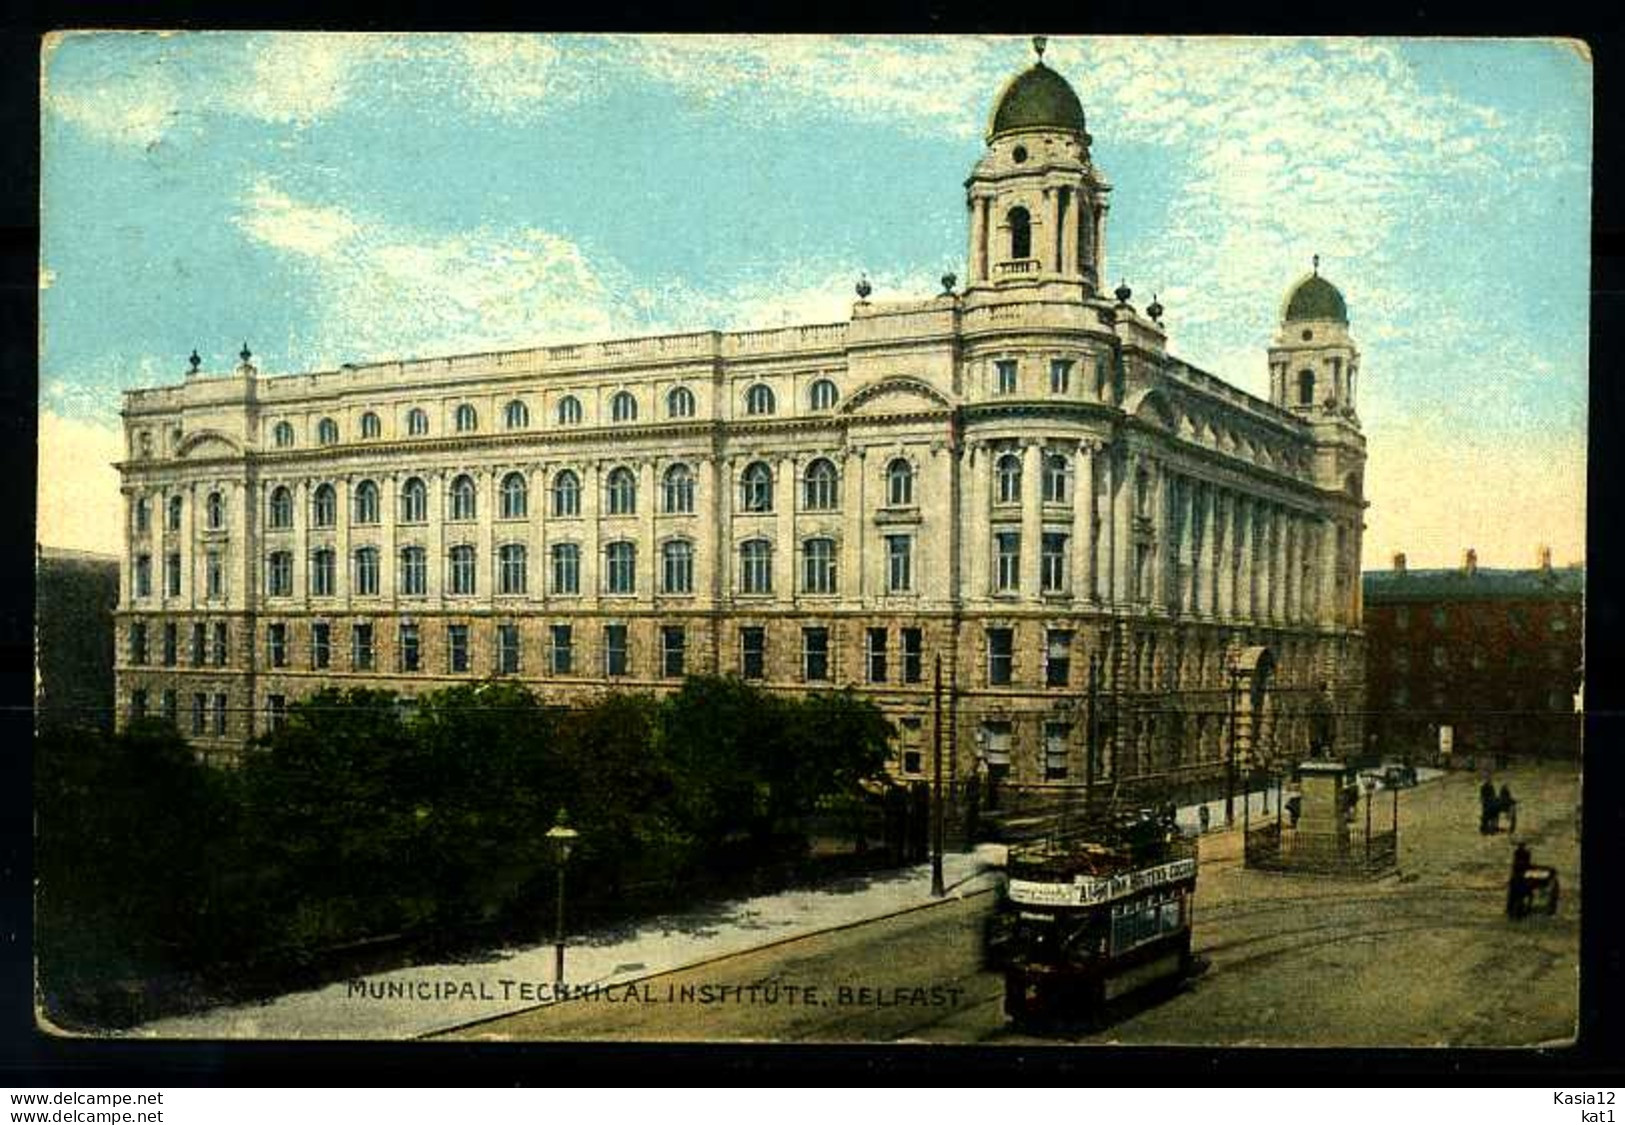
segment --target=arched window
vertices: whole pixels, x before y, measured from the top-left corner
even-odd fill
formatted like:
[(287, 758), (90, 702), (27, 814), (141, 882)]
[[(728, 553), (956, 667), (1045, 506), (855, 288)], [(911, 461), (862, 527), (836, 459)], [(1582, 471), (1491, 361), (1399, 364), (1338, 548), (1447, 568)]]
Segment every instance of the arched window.
[(836, 592), (836, 561), (834, 540), (827, 538), (807, 539), (803, 545), (803, 589), (804, 593), (827, 594)]
[(1028, 259), (1031, 255), (1030, 215), (1026, 209), (1018, 206), (1013, 208), (1008, 212), (1007, 219), (1010, 237), (1010, 259)]
[(1064, 455), (1052, 453), (1045, 455), (1043, 463), (1043, 491), (1042, 498), (1044, 502), (1058, 504), (1067, 503), (1069, 499), (1069, 467), (1067, 459)]
[(507, 595), (524, 594), (527, 588), (527, 557), (525, 545), (520, 544), (505, 544), (499, 550), (498, 593)]
[(377, 414), (369, 411), (363, 414), (361, 421), (361, 432), (363, 439), (375, 439), (381, 436), (381, 421)]
[(312, 495), (312, 526), (319, 528), (332, 528), (336, 521), (336, 492), (331, 484), (324, 483), (317, 486)]
[(887, 502), (889, 506), (912, 506), (914, 502), (914, 470), (912, 465), (907, 459), (899, 457), (892, 460), (887, 467)]
[[(206, 525), (208, 530), (221, 530), (225, 528), (225, 498), (221, 492), (216, 491), (209, 493), (206, 499)], [(291, 522), (291, 499), (290, 501), (290, 524)]]
[(519, 400), (514, 400), (507, 403), (504, 408), (504, 426), (508, 429), (521, 429), (529, 426), (529, 411), (525, 403)]
[(337, 443), (339, 439), (339, 430), (336, 422), (330, 418), (322, 418), (318, 423), (317, 429), (318, 445), (329, 445)]
[(804, 508), (811, 511), (833, 510), (838, 505), (838, 474), (832, 462), (825, 458), (817, 458), (809, 464), (804, 475)]
[(275, 448), (288, 448), (294, 445), (294, 429), (291, 423), (284, 421), (279, 421), (273, 429), (273, 440)]
[(838, 390), (833, 381), (826, 379), (819, 379), (812, 384), (809, 393), (809, 402), (811, 410), (820, 411), (829, 410), (834, 408), (838, 399)]
[(471, 476), (464, 474), (455, 478), (450, 487), (450, 519), (456, 521), (474, 520), (476, 514), (476, 488)]
[(611, 401), (611, 417), (613, 422), (620, 423), (636, 421), (638, 412), (636, 400), (630, 392), (622, 391), (615, 394)]
[(771, 469), (763, 462), (757, 461), (748, 465), (741, 476), (742, 494), (742, 509), (747, 512), (768, 512), (772, 510), (772, 500), (773, 482)]
[(143, 533), (148, 530), (150, 518), (150, 503), (147, 497), (137, 497), (134, 506), (134, 524), (136, 533)]
[(1142, 469), (1136, 473), (1135, 487), (1136, 491), (1135, 496), (1136, 514), (1143, 517), (1150, 515), (1151, 489), (1151, 481), (1149, 473)]
[(634, 514), (636, 509), (636, 478), (630, 469), (622, 466), (611, 470), (606, 480), (607, 506), (609, 515), (623, 515)]
[[(268, 524), (271, 529), (285, 529), (292, 527), (293, 517), (292, 494), (286, 486), (277, 486), (272, 492), (269, 499)], [(210, 516), (210, 525), (213, 526), (213, 513), (211, 509)], [(211, 504), (213, 499), (217, 494), (211, 494)]]
[(380, 495), (378, 485), (372, 480), (363, 480), (356, 485), (354, 493), (354, 520), (356, 524), (368, 525), (378, 523), (380, 516)]
[(500, 487), (500, 519), (524, 519), (527, 514), (527, 486), (523, 475), (518, 472), (511, 472), (502, 479)]
[(405, 523), (421, 523), (427, 520), (427, 488), (422, 479), (414, 477), (403, 483), (401, 495), (401, 520)]
[(582, 409), (580, 401), (572, 395), (566, 395), (559, 402), (557, 408), (558, 424), (567, 426), (580, 424), (582, 420)]
[(1298, 399), (1300, 405), (1313, 405), (1315, 390), (1315, 373), (1309, 369), (1303, 369), (1298, 376)]
[(685, 540), (672, 540), (662, 546), (662, 592), (669, 594), (687, 594), (693, 592), (693, 544)]
[[(176, 495), (169, 498), (167, 510), (167, 529), (173, 531), (180, 531), (182, 522), (183, 500), (181, 496)], [(146, 503), (144, 498), (142, 504)]]
[(746, 594), (763, 594), (772, 592), (771, 543), (765, 539), (752, 539), (740, 544), (740, 591)]
[(476, 409), (470, 404), (464, 403), (457, 407), (454, 416), (454, 429), (458, 432), (472, 432), (476, 430), (478, 422)]
[(1009, 452), (999, 458), (996, 467), (998, 504), (1014, 504), (1020, 502), (1022, 485), (1022, 465), (1020, 456)]
[(691, 470), (685, 464), (677, 464), (669, 467), (663, 476), (664, 509), (667, 513), (678, 514), (692, 513), (694, 509), (694, 479)]
[(765, 384), (754, 384), (748, 390), (746, 396), (746, 410), (748, 415), (772, 415), (775, 411), (775, 397), (770, 387)]
[(556, 474), (552, 481), (553, 513), (554, 517), (573, 517), (579, 515), (580, 507), (580, 484), (578, 476), (571, 470), (566, 469)]
[(449, 553), (450, 569), (449, 592), (454, 595), (472, 595), (476, 593), (476, 557), (475, 548), (470, 545), (458, 545), (451, 548)]
[(667, 404), (668, 416), (672, 418), (688, 418), (694, 415), (696, 406), (695, 397), (692, 391), (686, 387), (680, 386), (672, 389), (667, 396)]
[(624, 541), (609, 543), (606, 548), (606, 591), (611, 594), (631, 594), (635, 592), (635, 573), (636, 549), (633, 543)]
[(409, 411), (407, 418), (408, 426), (408, 432), (410, 436), (423, 436), (429, 434), (429, 419), (427, 413), (422, 408), (414, 408)]

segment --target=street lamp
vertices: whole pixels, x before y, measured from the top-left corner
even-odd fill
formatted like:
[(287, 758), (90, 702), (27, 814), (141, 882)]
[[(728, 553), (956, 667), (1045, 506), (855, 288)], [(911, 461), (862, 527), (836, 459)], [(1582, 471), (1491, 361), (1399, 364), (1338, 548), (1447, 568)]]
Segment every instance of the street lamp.
[(580, 833), (567, 826), (567, 812), (561, 808), (556, 816), (554, 826), (547, 831), (546, 836), (554, 850), (558, 868), (555, 925), (555, 961), (554, 984), (563, 985), (565, 952), (564, 931), (565, 889), (565, 870), (570, 853)]
[(942, 660), (939, 652), (935, 660), (934, 683), (933, 791), (932, 808), (932, 896), (938, 898), (945, 895), (943, 864), (944, 836), (943, 766)]

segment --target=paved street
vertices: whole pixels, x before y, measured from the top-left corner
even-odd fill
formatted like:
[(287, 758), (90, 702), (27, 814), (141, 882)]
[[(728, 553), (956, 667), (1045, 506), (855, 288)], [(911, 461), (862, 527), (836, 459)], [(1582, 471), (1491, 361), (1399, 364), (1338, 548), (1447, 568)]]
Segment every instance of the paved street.
[[(1557, 866), (1564, 886), (1560, 915), (1509, 922), (1503, 912), (1511, 838), (1477, 833), (1477, 776), (1452, 774), (1401, 794), (1400, 874), (1371, 882), (1243, 870), (1237, 833), (1215, 833), (1204, 838), (1195, 946), (1209, 968), (1168, 1001), (1129, 1012), (1103, 1031), (1072, 1037), (1084, 1042), (1372, 1045), (1525, 1045), (1563, 1041), (1572, 1036), (1577, 1005), (1579, 881), (1575, 816), (1578, 785), (1573, 770), (1520, 768), (1499, 776), (1520, 800), (1518, 826), (1539, 864)], [(732, 956), (448, 1033), (457, 1038), (614, 1038), (1044, 1043), (1008, 1030), (1001, 1015), (1001, 980), (981, 966), (979, 934), (992, 894), (980, 895)]]

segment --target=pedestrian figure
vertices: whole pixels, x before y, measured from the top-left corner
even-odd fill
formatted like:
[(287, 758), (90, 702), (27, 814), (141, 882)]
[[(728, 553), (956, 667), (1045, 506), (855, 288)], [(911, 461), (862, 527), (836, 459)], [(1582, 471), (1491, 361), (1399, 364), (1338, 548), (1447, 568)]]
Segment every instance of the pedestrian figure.
[(1302, 809), (1302, 800), (1301, 795), (1294, 794), (1286, 803), (1287, 812), (1290, 819), (1290, 827), (1296, 829), (1300, 818)]
[(1210, 821), (1210, 813), (1206, 804), (1199, 806), (1198, 816), (1200, 833), (1205, 834), (1209, 831)]
[(1516, 832), (1516, 802), (1511, 793), (1508, 785), (1502, 784), (1497, 800), (1499, 814), (1504, 814), (1507, 818), (1507, 830), (1509, 834)]
[(1528, 911), (1530, 892), (1526, 879), (1527, 873), (1532, 864), (1532, 855), (1526, 844), (1519, 841), (1513, 854), (1512, 868), (1508, 886), (1506, 911), (1509, 919), (1518, 919), (1524, 917)]
[(1481, 805), (1480, 830), (1481, 834), (1491, 834), (1496, 830), (1495, 823), (1497, 816), (1497, 798), (1496, 791), (1490, 779), (1486, 777), (1482, 784), (1479, 792)]

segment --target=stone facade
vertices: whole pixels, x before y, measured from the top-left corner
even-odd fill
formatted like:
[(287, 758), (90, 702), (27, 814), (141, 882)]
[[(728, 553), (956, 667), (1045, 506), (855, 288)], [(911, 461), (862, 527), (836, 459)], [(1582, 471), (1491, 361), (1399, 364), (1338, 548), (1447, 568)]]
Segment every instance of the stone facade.
[[(1037, 786), (1210, 777), (1233, 749), (1243, 761), (1292, 760), (1307, 740), (1304, 704), (1326, 682), (1349, 719), (1339, 738), (1357, 749), (1362, 680), (1359, 571), (1364, 443), (1354, 411), (1355, 352), (1340, 304), (1285, 318), (1269, 357), (1326, 391), (1300, 396), (1296, 374), (1262, 401), (1167, 354), (1159, 307), (1136, 308), (1127, 289), (1102, 295), (1108, 183), (1091, 161), (1083, 123), (1024, 99), (1032, 76), (1060, 81), (1039, 63), (1005, 88), (988, 147), (968, 182), (969, 281), (924, 301), (869, 302), (865, 285), (846, 322), (737, 333), (707, 332), (262, 376), (245, 348), (237, 370), (125, 395), (129, 458), (121, 464), (129, 524), (121, 587), (119, 693), (126, 712), (179, 692), (182, 730), (224, 750), (263, 730), (278, 708), (324, 684), (372, 685), (412, 695), (473, 676), (512, 674), (560, 701), (608, 689), (666, 690), (686, 672), (736, 673), (785, 691), (850, 685), (874, 696), (899, 725), (897, 771), (907, 777), (929, 771), (935, 665), (941, 659), (948, 777)], [(195, 668), (187, 645), (197, 624), (227, 635)], [(172, 666), (151, 639), (169, 622), (184, 638)], [(1236, 654), (1262, 646), (1273, 656), (1268, 685)], [(570, 631), (568, 672), (555, 662), (564, 627)], [(147, 653), (132, 652), (132, 632), (146, 631)], [(370, 664), (355, 634), (371, 627)]]

